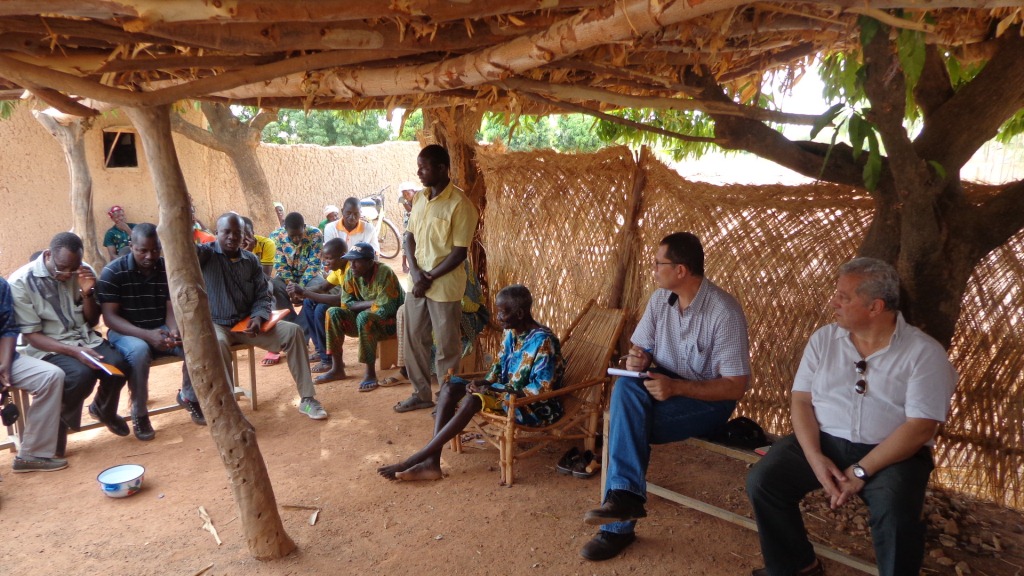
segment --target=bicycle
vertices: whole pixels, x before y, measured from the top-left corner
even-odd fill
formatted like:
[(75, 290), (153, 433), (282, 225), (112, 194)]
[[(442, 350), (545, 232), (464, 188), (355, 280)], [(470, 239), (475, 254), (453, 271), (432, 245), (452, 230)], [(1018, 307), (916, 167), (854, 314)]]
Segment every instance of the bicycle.
[(376, 193), (364, 198), (360, 199), (360, 214), (362, 218), (372, 223), (377, 230), (380, 249), (380, 258), (391, 259), (398, 256), (402, 247), (401, 236), (396, 225), (390, 219), (385, 216), (384, 204), (387, 185)]

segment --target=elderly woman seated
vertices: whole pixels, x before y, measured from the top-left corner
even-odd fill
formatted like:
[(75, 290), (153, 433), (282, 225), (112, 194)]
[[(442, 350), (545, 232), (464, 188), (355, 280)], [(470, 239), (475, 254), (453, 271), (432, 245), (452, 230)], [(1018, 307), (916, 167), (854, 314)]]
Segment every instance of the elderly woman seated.
[[(564, 364), (558, 339), (550, 329), (537, 323), (531, 315), (532, 296), (527, 288), (521, 285), (512, 285), (501, 290), (495, 298), (496, 320), (505, 331), (500, 355), (484, 379), (469, 381), (456, 377), (442, 387), (437, 406), (434, 437), (419, 451), (400, 463), (379, 468), (378, 473), (390, 480), (436, 480), (442, 478), (440, 459), (443, 446), (463, 430), (477, 412), (482, 410), (501, 413), (505, 411), (504, 399), (511, 396), (518, 398), (540, 394), (561, 388)], [(517, 422), (530, 426), (541, 426), (555, 421), (562, 416), (562, 406), (558, 399), (549, 399), (518, 408), (515, 415)]]

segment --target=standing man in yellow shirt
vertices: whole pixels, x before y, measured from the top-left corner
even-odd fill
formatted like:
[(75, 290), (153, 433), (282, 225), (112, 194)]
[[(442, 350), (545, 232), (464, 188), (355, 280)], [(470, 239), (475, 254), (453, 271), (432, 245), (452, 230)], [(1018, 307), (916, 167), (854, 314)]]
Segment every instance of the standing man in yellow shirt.
[(458, 367), (461, 355), (460, 319), (462, 314), (461, 303), (466, 284), (465, 262), (478, 222), (478, 211), (461, 189), (452, 184), (450, 178), (450, 155), (444, 147), (431, 144), (422, 150), (417, 159), (417, 175), (425, 188), (414, 196), (405, 241), (413, 287), (406, 300), (406, 321), (403, 329), (407, 350), (407, 371), (414, 388), (413, 395), (393, 406), (397, 413), (432, 407), (429, 366), (432, 342), (437, 344), (436, 373), (439, 377)]

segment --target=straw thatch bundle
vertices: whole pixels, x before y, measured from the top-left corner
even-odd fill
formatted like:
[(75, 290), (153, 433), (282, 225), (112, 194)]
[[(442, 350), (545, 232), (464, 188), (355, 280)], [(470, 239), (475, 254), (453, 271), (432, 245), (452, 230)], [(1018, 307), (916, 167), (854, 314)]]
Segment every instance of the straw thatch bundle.
[[(826, 184), (799, 186), (719, 186), (687, 181), (643, 151), (636, 158), (628, 149), (617, 146), (591, 155), (570, 155), (547, 151), (518, 153), (481, 149), (477, 157), (488, 191), (482, 240), (488, 257), (487, 282), (492, 290), (516, 282), (528, 285), (535, 295), (535, 317), (559, 331), (565, 328), (583, 304), (593, 297), (601, 304), (627, 308), (627, 339), (654, 287), (650, 269), (658, 241), (668, 233), (686, 229), (700, 236), (706, 251), (706, 276), (740, 299), (749, 320), (754, 386), (737, 409), (774, 433), (789, 432), (789, 390), (805, 343), (814, 329), (831, 321), (830, 301), (837, 267), (854, 256), (872, 215), (872, 200), (858, 191)], [(1024, 274), (1024, 234), (991, 254), (974, 272), (949, 356), (962, 377), (953, 402), (953, 414), (939, 436), (934, 480), (945, 487), (1024, 508), (1021, 472), (1024, 459), (1024, 407), (1021, 391), (1024, 369), (1021, 279)]]

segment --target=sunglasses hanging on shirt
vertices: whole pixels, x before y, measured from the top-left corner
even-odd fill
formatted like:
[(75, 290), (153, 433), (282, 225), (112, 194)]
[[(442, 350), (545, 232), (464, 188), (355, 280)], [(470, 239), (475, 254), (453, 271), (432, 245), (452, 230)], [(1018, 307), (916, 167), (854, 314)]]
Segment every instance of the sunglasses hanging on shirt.
[(858, 380), (856, 381), (854, 389), (857, 394), (862, 395), (866, 392), (867, 383), (864, 375), (865, 375), (867, 364), (865, 360), (861, 360), (856, 362), (855, 363), (855, 369), (858, 375)]

